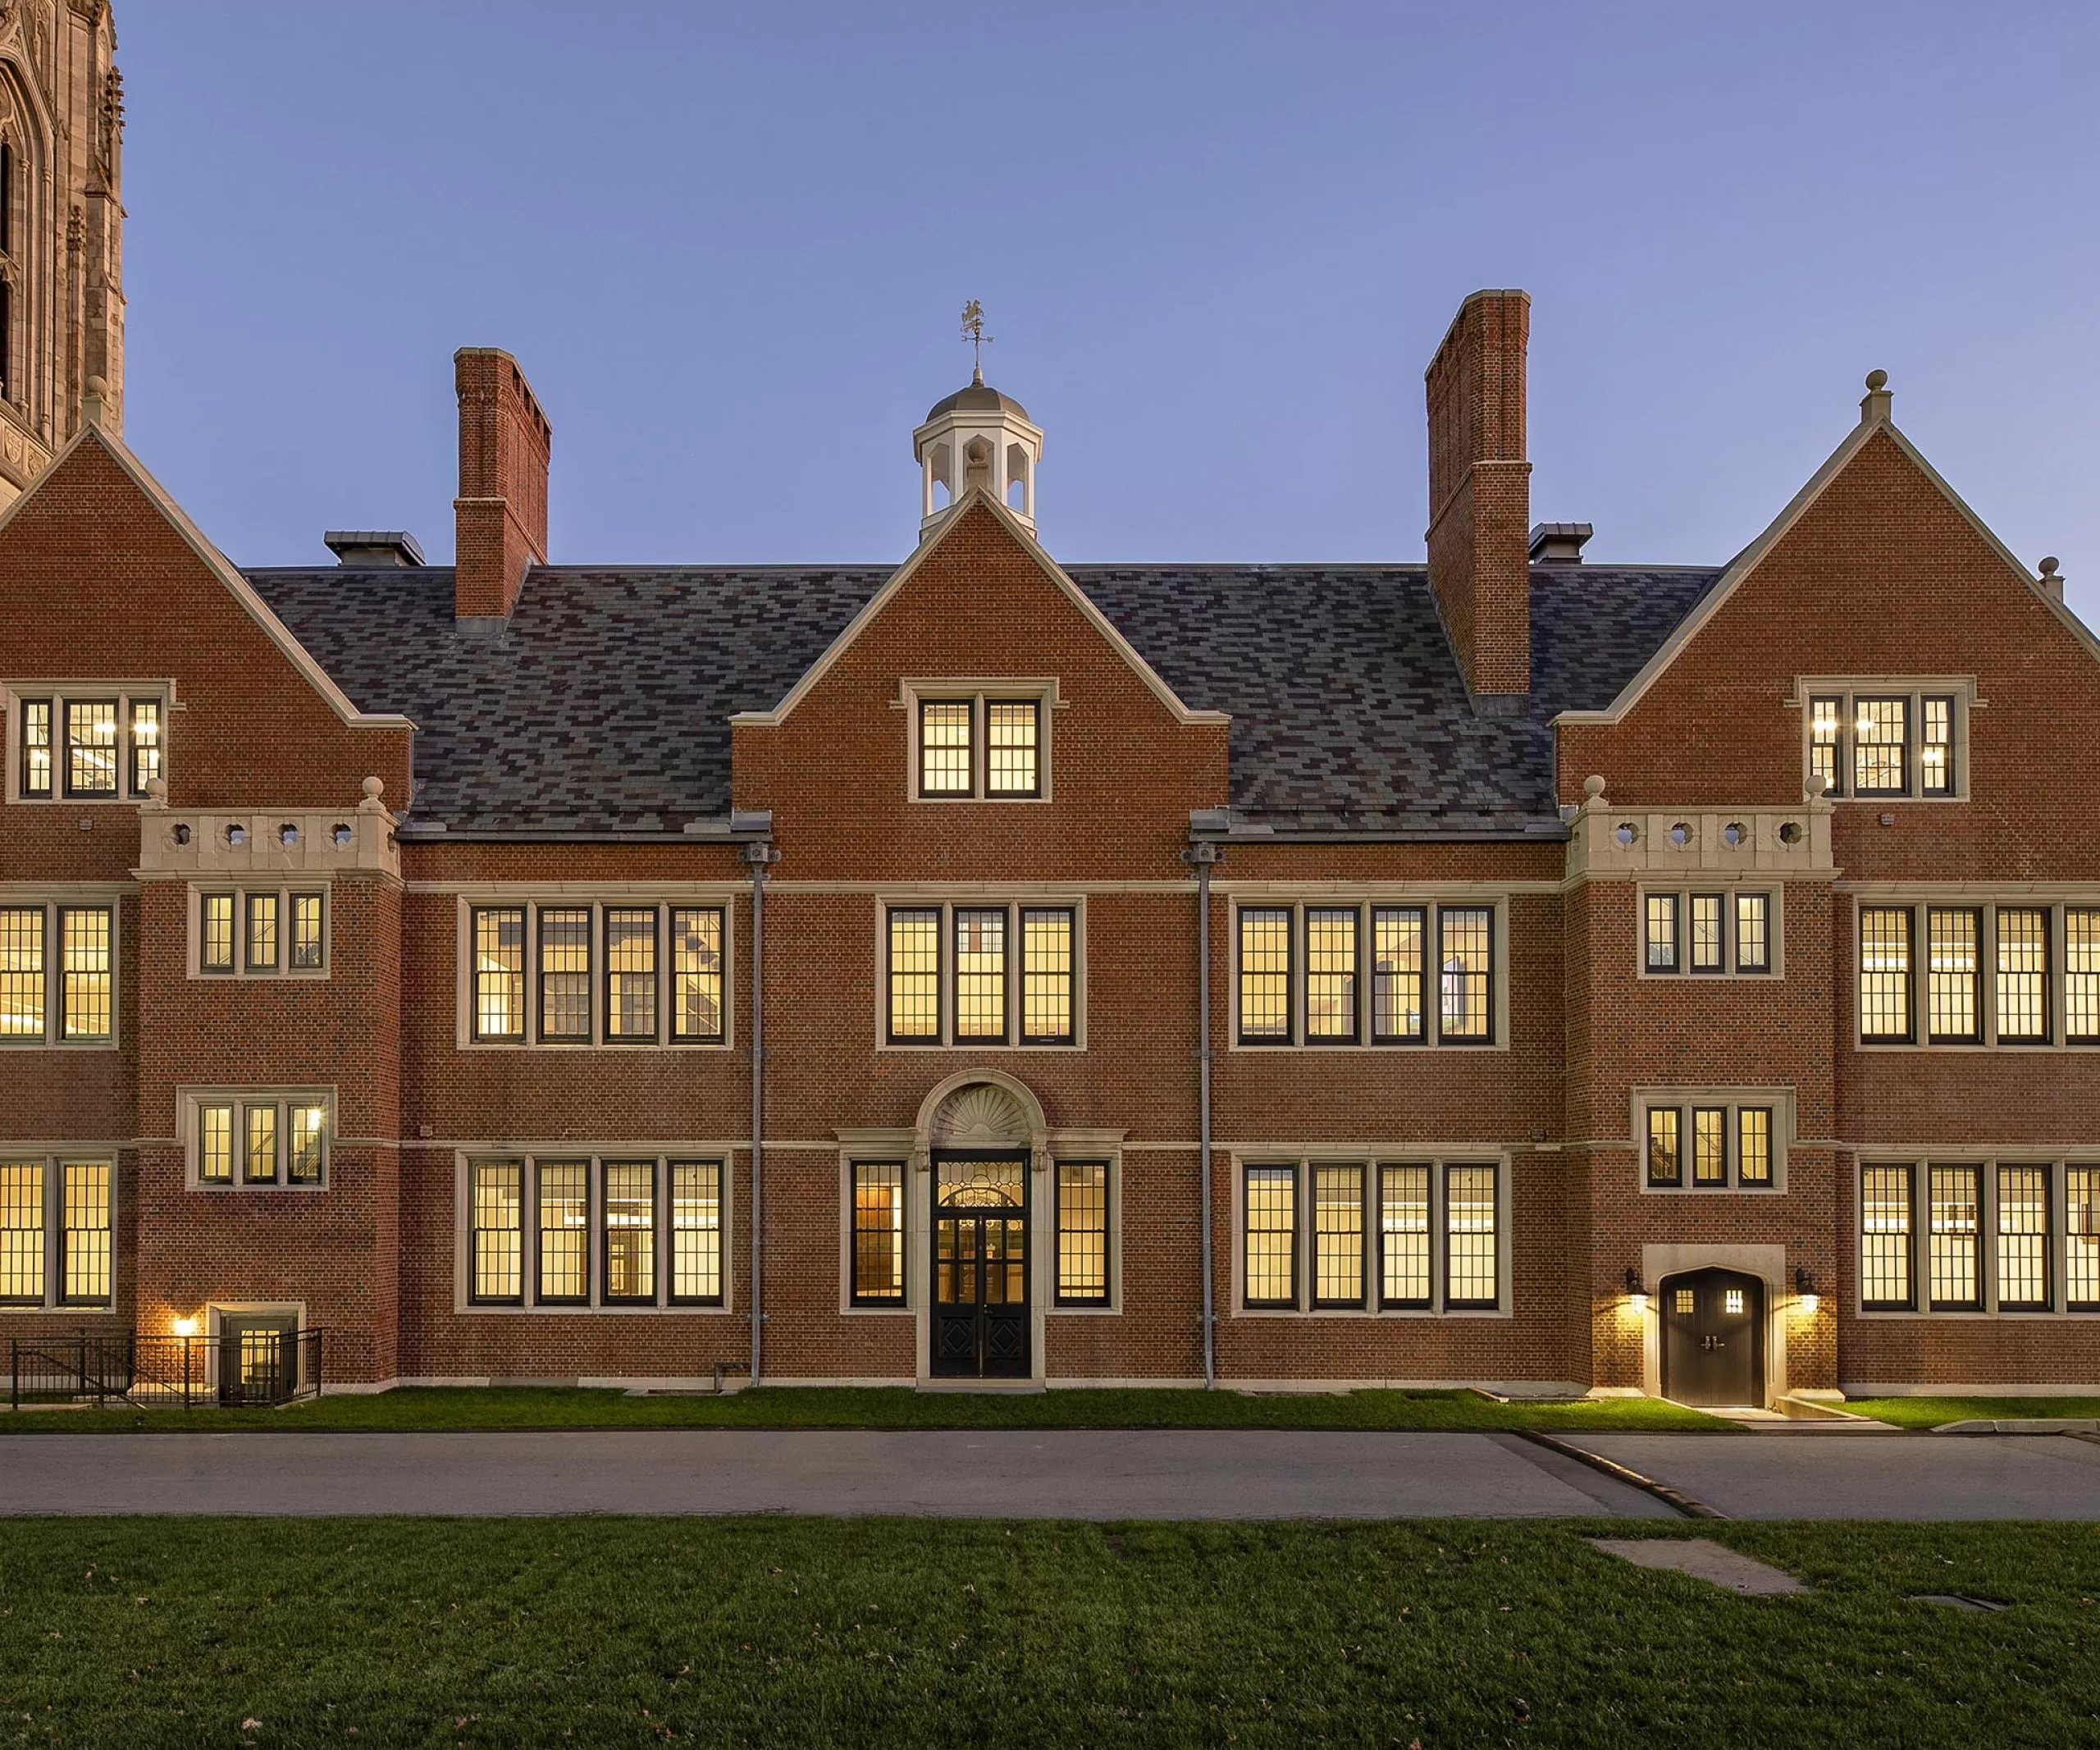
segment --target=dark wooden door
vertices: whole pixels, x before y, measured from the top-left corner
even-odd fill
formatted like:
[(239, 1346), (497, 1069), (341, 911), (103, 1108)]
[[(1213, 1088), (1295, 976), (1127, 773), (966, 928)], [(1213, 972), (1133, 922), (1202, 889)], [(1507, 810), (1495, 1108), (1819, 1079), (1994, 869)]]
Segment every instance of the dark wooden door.
[(298, 1350), (295, 1319), (285, 1315), (254, 1316), (229, 1314), (221, 1318), (219, 1355), (219, 1396), (226, 1405), (267, 1405), (290, 1400), (297, 1390)]
[(930, 1370), (937, 1377), (1027, 1378), (1030, 1371), (1030, 1333), (1027, 1288), (1026, 1222), (1022, 1213), (937, 1211), (936, 1215)]
[(1763, 1407), (1765, 1400), (1764, 1353), (1764, 1286), (1757, 1277), (1728, 1270), (1711, 1269), (1668, 1278), (1661, 1285), (1663, 1396), (1690, 1405)]

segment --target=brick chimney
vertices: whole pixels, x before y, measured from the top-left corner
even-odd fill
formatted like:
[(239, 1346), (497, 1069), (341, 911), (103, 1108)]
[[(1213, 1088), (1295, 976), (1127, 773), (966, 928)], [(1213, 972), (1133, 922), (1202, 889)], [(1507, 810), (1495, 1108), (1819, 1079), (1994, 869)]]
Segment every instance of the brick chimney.
[(513, 610), (529, 564), (546, 562), (550, 427), (514, 359), (498, 349), (466, 348), (454, 354), (459, 413), (459, 496), (455, 500), (457, 545), (454, 591), (456, 618), (502, 618)]
[(1514, 711), (1530, 690), (1528, 462), (1526, 459), (1526, 364), (1529, 301), (1525, 291), (1509, 289), (1477, 290), (1465, 300), (1425, 374), (1429, 445), (1430, 523), (1427, 535), (1430, 583), (1477, 709)]

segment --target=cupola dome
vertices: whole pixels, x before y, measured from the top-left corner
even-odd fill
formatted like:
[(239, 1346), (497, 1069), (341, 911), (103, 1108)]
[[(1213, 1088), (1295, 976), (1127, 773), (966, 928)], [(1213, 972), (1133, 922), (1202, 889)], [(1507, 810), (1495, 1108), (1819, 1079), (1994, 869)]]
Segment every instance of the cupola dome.
[(1034, 532), (1034, 487), (1043, 435), (1020, 403), (984, 382), (980, 367), (974, 372), (970, 384), (937, 403), (913, 435), (915, 457), (920, 468), (922, 491), (922, 537), (973, 487), (978, 486), (998, 500), (1032, 535)]

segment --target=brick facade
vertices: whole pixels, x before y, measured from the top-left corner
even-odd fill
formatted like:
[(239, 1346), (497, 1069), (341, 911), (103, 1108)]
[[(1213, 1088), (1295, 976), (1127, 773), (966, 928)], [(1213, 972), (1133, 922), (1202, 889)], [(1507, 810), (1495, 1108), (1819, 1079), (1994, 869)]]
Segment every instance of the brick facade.
[[(0, 1308), (0, 1337), (81, 1329), (155, 1332), (239, 1308), (284, 1308), (329, 1333), (329, 1380), (702, 1379), (752, 1355), (754, 870), (764, 869), (763, 1372), (771, 1380), (924, 1380), (934, 1369), (934, 1191), (948, 1156), (1011, 1149), (1027, 1187), (1026, 1368), (1048, 1385), (1204, 1378), (1203, 1236), (1210, 1230), (1211, 1368), (1228, 1386), (1481, 1382), (1540, 1390), (1663, 1391), (1676, 1290), (1718, 1269), (1761, 1299), (1760, 1400), (1849, 1386), (2053, 1387), (2100, 1379), (2100, 1314), (2070, 1307), (2069, 1172), (2100, 1157), (2091, 1046), (1862, 1045), (1857, 912), (1863, 903), (2100, 908), (2088, 768), (2061, 743), (2100, 701), (2093, 643), (1930, 473), (1877, 398), (1812, 487), (1736, 564), (1692, 579), (1526, 563), (1522, 293), (1470, 299), (1432, 365), (1431, 564), (1381, 573), (1374, 600), (1432, 592), (1449, 643), (1372, 652), (1428, 678), (1417, 711), (1286, 731), (1186, 656), (1227, 636), (1230, 602), (1182, 617), (1161, 666), (989, 496), (968, 494), (881, 587), (702, 573), (658, 588), (713, 603), (675, 660), (696, 671), (757, 660), (730, 637), (736, 591), (769, 588), (758, 634), (809, 614), (821, 633), (780, 683), (690, 722), (667, 690), (661, 746), (499, 740), (496, 682), (559, 697), (597, 624), (536, 631), (536, 596), (565, 576), (546, 564), (546, 419), (506, 354), (462, 351), (459, 566), (339, 580), (456, 655), (455, 697), (391, 689), (388, 624), (337, 631), (319, 612), (338, 578), (234, 572), (106, 430), (90, 431), (0, 523), (1, 907), (105, 897), (117, 915), (114, 1039), (106, 1046), (0, 1042), (0, 1162), (93, 1154), (115, 1165), (114, 1285), (103, 1305)], [(477, 1305), (469, 1280), (476, 1163), (721, 1163), (719, 1305)], [(719, 1043), (527, 1044), (478, 1039), (477, 915), (522, 908), (720, 907), (726, 1006)], [(2034, 1312), (1863, 1307), (1860, 1172), (1880, 1160), (2047, 1165), (2052, 1305)], [(1060, 1046), (894, 1044), (885, 1030), (887, 906), (1070, 908), (1075, 918), (1076, 1039)], [(1422, 1044), (1323, 1044), (1312, 1030), (1305, 911), (1382, 907), (1488, 918), (1490, 1037), (1454, 1044), (1453, 963), (1430, 931)], [(1957, 796), (1853, 799), (1805, 783), (1805, 679), (1961, 697)], [(24, 796), (23, 701), (123, 688), (164, 689), (165, 787), (117, 802)], [(1488, 1305), (1382, 1306), (1381, 1167), (1434, 1168), (1427, 1247), (1442, 1259), (1465, 1169), (1494, 1186)], [(965, 693), (1040, 697), (1040, 797), (929, 800), (915, 788), (916, 701)], [(200, 1184), (195, 1102), (222, 1090), (326, 1090), (332, 1120), (325, 1187)], [(326, 891), (325, 974), (212, 978), (199, 969), (200, 894), (261, 887)], [(1779, 1172), (1772, 1188), (1650, 1186), (1644, 1109), (1771, 1111)], [(1659, 976), (1643, 962), (1647, 898), (1741, 891), (1772, 907), (1772, 971)], [(631, 817), (531, 816), (533, 786), (663, 761), (708, 736), (724, 749), (724, 794), (697, 784)], [(853, 1163), (902, 1168), (907, 1286), (897, 1307), (851, 1305)], [(1108, 1304), (1057, 1306), (1059, 1163), (1107, 1163)], [(1239, 915), (1292, 908), (1297, 1014), (1287, 1043), (1244, 1041)], [(1297, 1306), (1249, 1306), (1245, 1171), (1296, 1169)], [(1350, 812), (1333, 801), (1390, 754), (1506, 799)], [(1545, 603), (1595, 632), (1600, 674), (1564, 695), (1532, 649)], [(1199, 867), (1209, 870), (1210, 1199), (1203, 1204)], [(1349, 1219), (1363, 1224), (1355, 1307), (1313, 1307), (1322, 1258), (1344, 1259)], [(583, 602), (645, 587), (613, 571), (561, 584)], [(1373, 1168), (1352, 1214), (1318, 1168)], [(614, 1246), (609, 1178), (593, 1179), (592, 1246)], [(1528, 814), (1512, 774), (1528, 745), (1547, 749)], [(1678, 592), (1639, 628), (1607, 608)], [(604, 1030), (616, 999), (603, 957), (590, 1001)], [(636, 697), (667, 674), (634, 647)], [(1509, 749), (1468, 777), (1468, 746)]]

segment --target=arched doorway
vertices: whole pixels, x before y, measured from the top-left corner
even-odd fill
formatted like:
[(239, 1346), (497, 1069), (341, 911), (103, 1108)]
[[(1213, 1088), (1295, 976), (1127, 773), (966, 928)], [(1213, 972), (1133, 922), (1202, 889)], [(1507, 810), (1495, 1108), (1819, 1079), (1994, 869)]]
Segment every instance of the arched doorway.
[(955, 1089), (934, 1105), (924, 1122), (933, 1184), (930, 1312), (928, 1364), (930, 1375), (943, 1378), (1026, 1378), (1031, 1376), (1034, 1346), (1029, 1246), (1030, 1187), (1041, 1131), (1039, 1113), (1022, 1090), (981, 1081)]
[(1691, 1406), (1763, 1406), (1765, 1400), (1765, 1290), (1760, 1278), (1736, 1270), (1709, 1268), (1668, 1277), (1660, 1285), (1662, 1391), (1665, 1397)]

